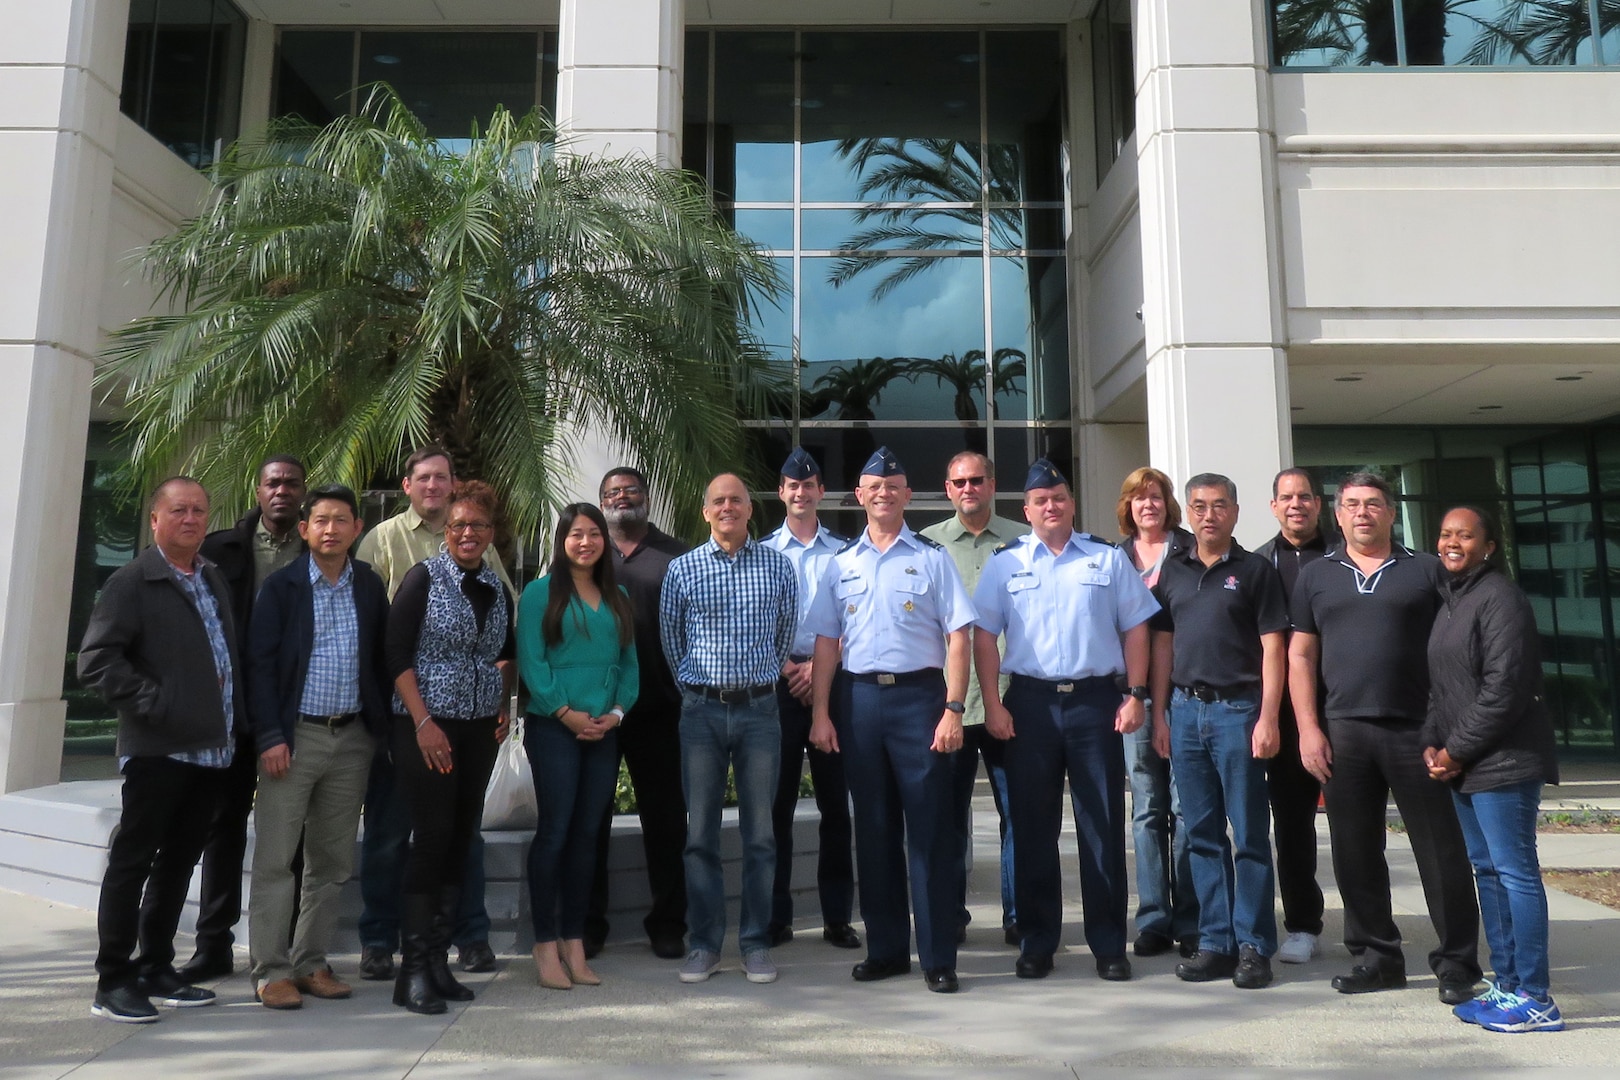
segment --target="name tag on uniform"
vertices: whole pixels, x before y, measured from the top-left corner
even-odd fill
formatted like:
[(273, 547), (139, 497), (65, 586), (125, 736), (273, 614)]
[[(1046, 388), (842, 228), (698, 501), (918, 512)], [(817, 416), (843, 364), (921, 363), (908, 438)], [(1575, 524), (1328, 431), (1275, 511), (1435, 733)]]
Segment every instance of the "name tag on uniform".
[(1020, 571), (1010, 576), (1007, 581), (1006, 588), (1009, 593), (1016, 593), (1036, 588), (1040, 583), (1039, 579), (1032, 571)]
[(1077, 578), (1079, 584), (1099, 586), (1108, 586), (1111, 582), (1111, 574), (1098, 570), (1082, 570)]

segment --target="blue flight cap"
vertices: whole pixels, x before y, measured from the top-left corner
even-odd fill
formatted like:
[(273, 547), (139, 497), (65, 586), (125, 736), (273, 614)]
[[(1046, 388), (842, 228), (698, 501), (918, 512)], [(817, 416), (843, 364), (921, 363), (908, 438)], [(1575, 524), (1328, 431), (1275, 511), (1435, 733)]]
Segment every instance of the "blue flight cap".
[(1047, 458), (1041, 457), (1031, 464), (1023, 488), (1025, 492), (1039, 488), (1068, 487), (1068, 482), (1061, 472)]
[(821, 470), (815, 459), (801, 447), (796, 446), (781, 466), (780, 473), (781, 477), (788, 480), (805, 481), (821, 475)]
[(905, 475), (905, 469), (887, 446), (882, 446), (875, 451), (862, 467), (861, 476), (871, 475), (881, 477), (889, 477), (899, 475)]

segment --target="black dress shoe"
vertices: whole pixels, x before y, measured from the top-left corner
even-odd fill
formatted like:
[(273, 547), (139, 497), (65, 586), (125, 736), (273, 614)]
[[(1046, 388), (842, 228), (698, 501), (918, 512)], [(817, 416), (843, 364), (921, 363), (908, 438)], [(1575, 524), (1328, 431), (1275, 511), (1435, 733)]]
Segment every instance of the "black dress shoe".
[(930, 992), (943, 993), (956, 993), (959, 989), (959, 983), (957, 975), (954, 969), (941, 967), (927, 970), (925, 974), (925, 984)]
[(824, 927), (823, 936), (825, 941), (839, 948), (852, 949), (861, 947), (863, 941), (850, 923), (829, 923)]
[(1096, 961), (1096, 969), (1100, 978), (1107, 981), (1128, 981), (1132, 974), (1131, 964), (1127, 957), (1122, 955), (1115, 957), (1099, 957)]
[(1178, 939), (1178, 955), (1184, 959), (1191, 959), (1198, 953), (1200, 945), (1200, 939), (1196, 934)]
[(496, 955), (487, 941), (479, 941), (460, 947), (458, 952), (460, 966), (465, 972), (480, 973), (496, 970), (497, 962)]
[(592, 936), (586, 936), (583, 940), (584, 952), (586, 959), (593, 959), (601, 953), (605, 945), (605, 939)]
[(1343, 994), (1355, 994), (1373, 992), (1404, 987), (1407, 981), (1405, 972), (1366, 965), (1355, 965), (1348, 974), (1333, 977), (1331, 984), (1334, 989)]
[(767, 926), (768, 945), (773, 948), (783, 946), (794, 938), (794, 931), (791, 925), (772, 923)]
[(1054, 967), (1054, 962), (1051, 954), (1034, 955), (1024, 954), (1018, 957), (1015, 964), (1015, 973), (1018, 978), (1027, 979), (1041, 979), (1051, 973)]
[(360, 978), (369, 981), (380, 981), (394, 979), (395, 969), (392, 952), (386, 946), (363, 946), (359, 967)]
[(1133, 953), (1139, 957), (1151, 957), (1161, 955), (1171, 950), (1176, 944), (1171, 938), (1155, 931), (1144, 931), (1137, 938), (1133, 946)]
[(1237, 971), (1239, 960), (1237, 955), (1206, 950), (1199, 950), (1192, 958), (1177, 965), (1175, 975), (1184, 982), (1205, 982), (1232, 978)]
[(1007, 945), (1015, 947), (1021, 947), (1021, 933), (1016, 925), (1004, 926), (1004, 940)]
[(226, 948), (225, 952), (198, 950), (185, 965), (177, 970), (178, 977), (186, 984), (194, 984), (211, 981), (229, 976), (234, 971), (234, 958), (230, 950)]
[(1269, 959), (1259, 954), (1254, 946), (1245, 944), (1240, 946), (1237, 966), (1232, 978), (1233, 983), (1237, 988), (1250, 989), (1264, 988), (1272, 983), (1273, 973)]
[(663, 959), (684, 959), (686, 954), (684, 937), (680, 935), (661, 935), (650, 939), (651, 948), (656, 957)]
[(1448, 1005), (1458, 1005), (1473, 999), (1478, 980), (1470, 980), (1459, 977), (1442, 976), (1439, 980), (1438, 996), (1440, 1001)]
[(907, 974), (911, 972), (911, 963), (908, 956), (889, 960), (878, 960), (870, 958), (854, 965), (851, 975), (854, 980), (861, 982), (871, 982)]
[(91, 1010), (93, 1016), (122, 1023), (150, 1023), (158, 1021), (159, 1013), (149, 1000), (134, 987), (125, 985), (106, 991), (99, 990), (95, 993)]

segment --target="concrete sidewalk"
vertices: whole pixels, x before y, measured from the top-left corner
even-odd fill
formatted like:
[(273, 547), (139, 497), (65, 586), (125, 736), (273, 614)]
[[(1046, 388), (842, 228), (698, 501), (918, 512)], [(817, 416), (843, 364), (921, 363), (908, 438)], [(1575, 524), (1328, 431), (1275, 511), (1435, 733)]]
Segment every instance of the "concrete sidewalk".
[[(94, 913), (0, 892), (0, 1077), (130, 1078), (143, 1076), (437, 1078), (581, 1074), (583, 1065), (593, 1077), (931, 1075), (954, 1065), (982, 1074), (1072, 1078), (1106, 1066), (1139, 1075), (1212, 1069), (1224, 1075), (1283, 1067), (1382, 1076), (1435, 1067), (1473, 1076), (1499, 1069), (1611, 1070), (1620, 1057), (1620, 912), (1552, 892), (1554, 990), (1570, 1025), (1562, 1034), (1502, 1036), (1460, 1024), (1436, 999), (1434, 978), (1415, 975), (1407, 990), (1356, 997), (1336, 995), (1327, 980), (1349, 966), (1341, 945), (1302, 968), (1277, 964), (1278, 982), (1268, 990), (1244, 992), (1224, 983), (1196, 986), (1175, 980), (1173, 957), (1135, 960), (1136, 979), (1123, 985), (1099, 982), (1080, 938), (1080, 911), (1072, 904), (1056, 973), (1042, 981), (1020, 981), (1011, 974), (1015, 951), (1001, 943), (993, 873), (995, 814), (987, 801), (979, 814), (973, 926), (959, 963), (963, 992), (953, 997), (926, 993), (919, 975), (863, 986), (848, 978), (855, 954), (827, 946), (807, 923), (795, 941), (773, 953), (783, 971), (779, 983), (755, 987), (741, 978), (733, 948), (722, 974), (699, 987), (678, 984), (675, 963), (656, 960), (643, 944), (612, 945), (596, 963), (607, 985), (564, 992), (540, 990), (528, 958), (505, 958), (497, 974), (467, 977), (479, 999), (436, 1019), (412, 1016), (389, 1004), (391, 984), (356, 982), (356, 996), (345, 1002), (311, 1001), (299, 1012), (273, 1014), (254, 1003), (245, 973), (219, 982), (220, 1006), (164, 1013), (158, 1025), (123, 1026), (91, 1018)], [(1396, 901), (1414, 973), (1425, 971), (1424, 952), (1432, 940), (1406, 839), (1390, 836)], [(1544, 865), (1620, 865), (1620, 836), (1544, 836)], [(1330, 889), (1324, 820), (1320, 825), (1324, 885)], [(1338, 941), (1339, 912), (1330, 910), (1326, 942)], [(353, 977), (354, 956), (334, 957), (339, 974)]]

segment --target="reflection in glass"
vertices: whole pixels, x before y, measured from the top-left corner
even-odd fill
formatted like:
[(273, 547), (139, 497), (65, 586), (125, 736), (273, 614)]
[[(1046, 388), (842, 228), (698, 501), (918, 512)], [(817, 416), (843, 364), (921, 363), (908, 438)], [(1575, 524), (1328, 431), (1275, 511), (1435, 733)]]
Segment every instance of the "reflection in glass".
[(902, 250), (915, 251), (944, 250), (980, 250), (982, 245), (981, 211), (976, 207), (932, 209), (886, 208), (807, 210), (802, 212), (802, 245), (808, 251)]
[(1431, 65), (1557, 66), (1600, 63), (1594, 52), (1588, 0), (1288, 0), (1274, 0), (1273, 54), (1276, 65), (1296, 67)]
[(1039, 201), (1061, 200), (1062, 110), (1064, 75), (1060, 36), (1051, 30), (1030, 31), (993, 31), (986, 34), (988, 156), (991, 198)]
[(685, 38), (685, 57), (683, 75), (683, 121), (681, 146), (682, 168), (709, 179), (709, 53), (711, 36), (703, 33), (688, 33)]
[[(1009, 492), (1021, 489), (1030, 464), (1039, 457), (1045, 457), (1059, 467), (1073, 485), (1078, 474), (1072, 432), (1067, 426), (1047, 428), (998, 427), (994, 436), (997, 473), (1001, 489)], [(1106, 528), (1105, 523), (1088, 524), (1077, 521), (1077, 528), (1111, 538), (1117, 530)], [(1022, 515), (1013, 515), (1015, 521)]]
[(1135, 89), (1131, 17), (1129, 0), (1104, 0), (1096, 5), (1091, 20), (1094, 111), (1094, 127), (1096, 143), (1097, 178), (1099, 185), (1134, 129), (1135, 109)]
[(861, 468), (878, 446), (888, 446), (906, 470), (909, 484), (916, 491), (942, 491), (948, 460), (962, 450), (986, 451), (985, 428), (942, 425), (935, 427), (891, 428), (878, 426), (840, 427), (806, 427), (801, 430), (801, 442), (823, 465), (825, 483), (830, 490), (852, 491), (857, 485)]
[(793, 197), (793, 32), (742, 32), (715, 35), (714, 174), (710, 182), (721, 200), (790, 202)]
[[(749, 289), (748, 302), (748, 318), (752, 328), (764, 344), (772, 357), (791, 361), (793, 337), (791, 306), (791, 298), (785, 295), (774, 299), (760, 296)], [(786, 259), (772, 263), (779, 268), (783, 281), (792, 281)]]
[(1026, 209), (992, 206), (989, 211), (992, 227), (992, 247), (996, 250), (1032, 249), (1062, 252), (1066, 246), (1063, 211), (1059, 209)]
[(538, 36), (535, 32), (469, 32), (365, 31), (360, 34), (359, 85), (386, 80), (419, 118), (431, 137), (447, 140), (468, 139), (474, 124), (486, 122), (497, 106), (503, 106), (520, 116), (537, 106)]
[(247, 19), (227, 0), (138, 0), (130, 6), (120, 100), (122, 111), (177, 155), (197, 168), (212, 162), (224, 145), (235, 138), (238, 124)]
[[(1068, 419), (1073, 409), (1069, 381), (1066, 269), (1063, 256), (1020, 258), (999, 257), (991, 260), (992, 308), (993, 313), (992, 340), (997, 356), (1013, 352), (1023, 361), (998, 372), (997, 405), (999, 418), (1054, 420)], [(999, 381), (1005, 375), (1005, 386)]]
[(275, 94), (277, 115), (296, 115), (318, 127), (352, 111), (354, 51), (354, 33), (346, 31), (284, 31), (278, 46)]
[(741, 234), (761, 247), (770, 251), (791, 252), (793, 245), (793, 218), (791, 209), (774, 210), (739, 208), (734, 211), (733, 227)]

